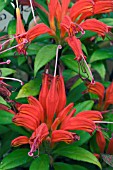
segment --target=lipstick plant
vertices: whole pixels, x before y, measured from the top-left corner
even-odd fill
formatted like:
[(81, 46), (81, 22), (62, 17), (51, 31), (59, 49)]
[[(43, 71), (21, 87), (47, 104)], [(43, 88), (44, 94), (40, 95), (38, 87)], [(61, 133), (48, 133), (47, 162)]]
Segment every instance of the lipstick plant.
[[(113, 94), (112, 74), (112, 68), (111, 68), (113, 52), (112, 46), (113, 44), (113, 0), (35, 0), (5, 0), (0, 2), (0, 17), (1, 27), (3, 20), (7, 20), (7, 24), (0, 32), (0, 160), (1, 158), (0, 169), (4, 170), (10, 169), (15, 170), (50, 170), (67, 169), (71, 170), (75, 169), (80, 170), (98, 169), (109, 170), (113, 168), (113, 151), (112, 147), (113, 143), (113, 118), (112, 114)], [(11, 19), (8, 18), (7, 13), (11, 15)]]

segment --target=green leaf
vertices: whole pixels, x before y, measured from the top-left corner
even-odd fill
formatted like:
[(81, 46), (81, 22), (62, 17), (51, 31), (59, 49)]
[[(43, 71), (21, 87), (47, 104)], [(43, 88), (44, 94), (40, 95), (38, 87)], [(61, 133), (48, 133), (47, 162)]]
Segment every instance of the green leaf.
[(18, 59), (18, 65), (20, 66), (24, 63), (25, 63), (27, 58), (23, 55), (19, 55), (21, 56), (18, 56), (17, 61)]
[(86, 85), (85, 87), (84, 83), (82, 83), (75, 88), (71, 90), (68, 94), (67, 99), (67, 103), (74, 102), (78, 101), (83, 95), (82, 92), (86, 89)]
[(80, 112), (87, 110), (91, 110), (94, 104), (94, 101), (90, 100), (89, 100), (82, 102), (77, 104), (77, 105), (74, 106), (75, 109), (76, 107), (76, 111), (75, 115)]
[(78, 147), (73, 144), (69, 145), (68, 145), (64, 147), (56, 149), (54, 152), (54, 154), (58, 154), (56, 155), (61, 156), (67, 157), (74, 160), (86, 162), (91, 163), (97, 165), (101, 170), (101, 165), (97, 159), (93, 154), (86, 150), (80, 147)]
[(100, 21), (105, 23), (106, 24), (110, 26), (113, 26), (113, 18), (103, 18), (98, 20), (100, 20)]
[(2, 72), (2, 76), (5, 77), (9, 75), (14, 74), (16, 71), (12, 69), (8, 68), (2, 68), (0, 69)]
[(12, 119), (14, 116), (14, 115), (6, 111), (2, 110), (0, 110), (0, 124), (3, 125), (7, 124), (5, 125), (10, 124), (12, 123)]
[(16, 20), (11, 20), (8, 25), (8, 34), (10, 35), (14, 35), (16, 32)]
[(33, 161), (30, 167), (30, 170), (49, 170), (49, 156), (44, 154), (42, 155), (41, 155)]
[(7, 103), (0, 95), (0, 104), (1, 104), (5, 105), (9, 107), (9, 103), (8, 105)]
[(56, 51), (57, 46), (55, 45), (47, 45), (43, 47), (38, 51), (38, 52), (35, 59), (34, 68), (34, 76), (36, 76), (36, 74), (41, 67), (42, 67), (55, 57)]
[[(66, 163), (59, 162), (55, 162), (54, 165), (53, 165), (55, 170), (61, 170), (59, 169), (64, 170), (74, 170), (73, 166)], [(78, 170), (78, 169), (77, 168), (77, 170)]]
[(23, 86), (20, 90), (16, 98), (16, 99), (21, 98), (27, 97), (31, 95), (34, 96), (35, 96), (39, 93), (41, 81), (41, 78), (37, 78), (35, 79), (30, 81)]
[(113, 58), (113, 48), (109, 47), (111, 48), (106, 48), (97, 50), (93, 53), (90, 59), (90, 63), (97, 61), (102, 60)]
[(10, 2), (10, 0), (0, 0), (0, 13)]
[(80, 136), (80, 140), (76, 141), (75, 144), (77, 146), (81, 146), (87, 142), (91, 137), (92, 136), (88, 133), (84, 131), (78, 130), (76, 130), (77, 135)]
[(1, 135), (7, 132), (8, 131), (9, 131), (8, 127), (4, 126), (5, 125), (0, 125), (0, 135)]
[(32, 160), (32, 158), (28, 156), (29, 149), (20, 149), (13, 151), (13, 152), (8, 154), (2, 161), (0, 165), (0, 169), (2, 170), (6, 170), (9, 169), (14, 168), (27, 163), (31, 161), (29, 160)]
[[(48, 18), (46, 13), (43, 12), (40, 8), (36, 8), (36, 10), (38, 13), (39, 17), (42, 21), (44, 23), (49, 26)], [(47, 10), (47, 5), (45, 5), (45, 2), (41, 0), (36, 0), (37, 2), (38, 3), (42, 6)]]
[[(88, 70), (85, 63), (83, 62), (81, 66), (77, 64), (79, 63), (75, 60), (73, 59), (76, 58), (72, 55), (65, 55), (60, 58), (61, 60), (64, 64), (65, 65), (70, 69), (81, 75), (82, 77), (87, 78), (89, 75), (89, 80), (91, 78)], [(86, 70), (87, 72), (86, 74), (83, 70), (83, 66)]]
[(55, 162), (54, 165), (53, 165), (55, 170), (61, 170), (59, 169), (64, 170), (87, 170), (87, 169), (79, 165), (71, 165), (66, 163), (60, 162)]
[(106, 71), (104, 63), (101, 61), (97, 61), (99, 62), (92, 63), (92, 68), (94, 68), (98, 73), (102, 79), (103, 81), (105, 78)]
[(16, 139), (16, 133), (11, 131), (8, 131), (4, 134), (2, 134), (1, 145), (0, 153), (0, 157), (7, 153), (11, 148), (11, 142), (15, 137)]
[[(37, 43), (32, 43), (28, 46), (27, 51), (28, 55), (36, 55), (41, 48)], [(24, 55), (24, 57), (25, 57), (25, 56)]]

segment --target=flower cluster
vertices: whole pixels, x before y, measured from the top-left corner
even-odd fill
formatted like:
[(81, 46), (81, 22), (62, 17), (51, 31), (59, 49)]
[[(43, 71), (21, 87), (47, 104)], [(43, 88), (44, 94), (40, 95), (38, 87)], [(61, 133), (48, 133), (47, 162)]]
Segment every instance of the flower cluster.
[(40, 144), (45, 140), (45, 141), (49, 141), (51, 146), (54, 146), (54, 143), (58, 142), (63, 141), (67, 143), (71, 143), (76, 141), (80, 139), (80, 137), (74, 132), (71, 131), (76, 130), (83, 130), (91, 134), (96, 130), (96, 126), (95, 121), (99, 121), (102, 120), (102, 116), (100, 112), (98, 111), (84, 111), (79, 113), (75, 116), (76, 109), (72, 107), (74, 106), (73, 102), (66, 106), (66, 96), (63, 78), (61, 74), (58, 76), (53, 76), (48, 74), (44, 74), (43, 77), (42, 87), (39, 95), (39, 99), (34, 98), (33, 96), (29, 96), (28, 99), (29, 104), (22, 104), (22, 105), (18, 107), (18, 113), (14, 115), (13, 122), (18, 126), (22, 126), (28, 129), (32, 132), (31, 137), (24, 136), (20, 136), (13, 140), (12, 142), (12, 146), (18, 146), (23, 144), (27, 144), (29, 143), (31, 149), (29, 153), (28, 152), (29, 156), (33, 156), (33, 153), (38, 149), (39, 149)]
[(106, 90), (105, 89), (103, 85), (104, 84), (102, 84), (99, 82), (95, 82), (95, 84), (91, 84), (87, 82), (86, 84), (87, 88), (88, 89), (84, 92), (88, 93), (87, 92), (95, 94), (99, 97), (98, 104), (98, 109), (104, 110), (108, 110), (107, 109), (111, 103), (112, 105), (113, 103), (113, 82), (110, 84)]

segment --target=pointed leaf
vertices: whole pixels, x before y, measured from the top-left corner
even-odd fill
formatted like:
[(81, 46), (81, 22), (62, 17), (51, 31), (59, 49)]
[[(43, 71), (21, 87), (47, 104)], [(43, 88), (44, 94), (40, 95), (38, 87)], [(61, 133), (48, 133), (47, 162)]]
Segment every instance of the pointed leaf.
[(101, 61), (97, 61), (99, 62), (92, 63), (92, 68), (94, 68), (98, 73), (103, 80), (105, 79), (106, 70), (105, 67), (104, 63)]
[(8, 103), (7, 105), (7, 103), (0, 95), (0, 104), (6, 105), (6, 106), (10, 107)]
[(1, 170), (5, 170), (14, 168), (27, 163), (31, 160), (32, 160), (32, 158), (28, 156), (29, 149), (20, 149), (16, 150), (9, 154), (1, 161), (0, 168)]
[(94, 155), (90, 152), (80, 147), (78, 147), (73, 144), (69, 145), (68, 145), (65, 147), (59, 148), (54, 151), (54, 154), (58, 154), (56, 155), (61, 156), (67, 157), (74, 160), (86, 162), (91, 163), (97, 165), (101, 170), (101, 165), (100, 163)]
[(101, 154), (102, 158), (106, 164), (107, 163), (109, 166), (113, 167), (113, 155), (105, 154)]
[(12, 123), (12, 119), (14, 116), (14, 115), (6, 111), (2, 110), (0, 110), (0, 124), (3, 125), (7, 124), (5, 125), (10, 124)]
[(94, 104), (94, 101), (90, 100), (89, 100), (82, 102), (77, 104), (77, 105), (74, 106), (75, 109), (76, 107), (76, 111), (75, 115), (80, 112), (83, 111), (87, 110), (91, 110)]
[(5, 77), (16, 72), (15, 70), (8, 68), (2, 68), (0, 69), (2, 72), (2, 76)]
[(111, 48), (106, 48), (97, 50), (93, 53), (90, 59), (90, 63), (97, 61), (102, 60), (113, 58), (113, 48), (109, 47)]
[(10, 0), (0, 0), (0, 13), (10, 2)]
[(66, 163), (60, 162), (55, 162), (54, 165), (53, 165), (55, 170), (61, 170), (59, 169), (64, 170), (87, 170), (87, 169), (79, 165), (71, 165)]
[(36, 74), (41, 67), (42, 67), (55, 57), (56, 51), (57, 46), (55, 45), (47, 45), (43, 47), (38, 51), (38, 52), (35, 59), (34, 68), (34, 76), (36, 76)]
[(35, 79), (30, 81), (23, 86), (20, 90), (16, 98), (16, 99), (21, 98), (27, 97), (31, 95), (34, 96), (35, 96), (39, 93), (41, 81), (41, 78), (37, 78), (39, 79)]
[(44, 155), (41, 155), (33, 161), (30, 167), (30, 170), (49, 170), (49, 159), (48, 155), (42, 154)]
[(67, 99), (67, 103), (74, 102), (78, 101), (83, 95), (82, 92), (86, 89), (86, 85), (85, 87), (84, 83), (82, 83), (75, 88), (71, 90), (68, 94)]

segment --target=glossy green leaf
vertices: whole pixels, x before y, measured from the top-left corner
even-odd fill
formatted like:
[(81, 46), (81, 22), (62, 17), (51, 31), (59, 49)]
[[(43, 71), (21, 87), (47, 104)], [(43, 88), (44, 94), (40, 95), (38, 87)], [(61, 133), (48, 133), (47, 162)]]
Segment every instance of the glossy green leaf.
[(35, 79), (30, 81), (24, 85), (23, 86), (20, 90), (16, 98), (16, 99), (21, 98), (27, 97), (31, 95), (34, 96), (35, 96), (39, 93), (41, 81), (41, 78), (37, 78)]
[(0, 0), (0, 13), (10, 2), (10, 0)]
[(54, 152), (54, 154), (57, 154), (57, 156), (63, 156), (74, 160), (86, 162), (91, 163), (97, 165), (101, 170), (101, 165), (100, 163), (94, 155), (90, 152), (80, 147), (78, 147), (73, 144), (69, 145), (68, 145), (64, 147), (56, 149)]
[(80, 140), (76, 141), (75, 144), (77, 146), (81, 146), (87, 142), (91, 137), (92, 136), (88, 133), (84, 131), (78, 130), (76, 130), (77, 135), (80, 136)]
[(25, 63), (27, 58), (23, 55), (19, 55), (21, 56), (18, 56), (17, 60), (18, 62), (19, 67), (20, 66), (24, 63)]
[(30, 170), (49, 170), (49, 156), (45, 154), (41, 155), (33, 161), (30, 167)]
[[(27, 51), (28, 55), (36, 55), (41, 48), (37, 43), (32, 43), (28, 46)], [(25, 57), (25, 56), (24, 55), (24, 57)]]
[(82, 92), (86, 89), (86, 85), (85, 87), (84, 83), (82, 83), (75, 88), (71, 90), (68, 94), (67, 99), (67, 103), (74, 102), (78, 101), (83, 95)]
[(53, 165), (55, 170), (87, 170), (87, 169), (79, 165), (74, 165), (61, 162), (55, 162), (54, 165)]
[(105, 23), (106, 24), (110, 26), (113, 26), (113, 18), (103, 18), (98, 20), (100, 20), (100, 21)]
[(93, 53), (90, 59), (90, 63), (101, 60), (109, 59), (112, 58), (113, 60), (113, 48), (109, 47), (111, 48), (106, 48), (97, 50)]
[(1, 104), (5, 105), (9, 107), (9, 103), (8, 105), (7, 103), (0, 95), (0, 104)]
[(14, 115), (10, 113), (3, 110), (0, 110), (0, 124), (3, 125), (7, 124), (5, 125), (10, 124), (12, 123), (12, 119), (14, 116)]
[(66, 163), (59, 162), (55, 162), (54, 165), (54, 170), (60, 170), (58, 169), (63, 170), (74, 170), (73, 166)]
[(2, 134), (1, 144), (0, 153), (0, 157), (7, 153), (11, 148), (11, 142), (15, 137), (16, 139), (16, 133), (9, 130), (10, 131), (8, 131), (4, 134)]
[(5, 170), (9, 169), (14, 168), (27, 163), (31, 160), (32, 160), (32, 158), (28, 156), (29, 149), (18, 149), (14, 151), (13, 152), (8, 154), (1, 162), (0, 164), (0, 168), (1, 170)]
[(14, 56), (15, 50), (16, 49), (12, 49), (12, 50), (7, 51), (1, 54), (0, 53), (0, 58), (5, 58), (6, 56), (6, 58)]
[[(78, 64), (78, 63), (75, 59), (74, 61), (75, 56), (71, 55), (65, 55), (60, 58), (61, 60), (64, 64), (66, 66), (70, 69), (81, 75), (82, 77), (86, 78), (87, 76), (87, 74), (82, 71), (84, 69), (79, 65)], [(87, 70), (85, 63), (84, 62), (84, 66)]]
[(80, 112), (87, 110), (91, 110), (94, 104), (94, 101), (90, 100), (89, 100), (82, 102), (77, 104), (77, 105), (74, 106), (75, 109), (76, 107), (76, 111), (75, 115)]
[(0, 69), (2, 72), (2, 76), (5, 77), (9, 75), (14, 74), (16, 71), (12, 69), (8, 68), (2, 68)]
[(56, 51), (57, 46), (55, 45), (47, 45), (43, 47), (38, 51), (38, 52), (35, 59), (34, 68), (34, 76), (36, 76), (36, 74), (41, 67), (42, 67), (55, 57)]
[(102, 79), (103, 81), (105, 78), (106, 71), (104, 63), (101, 61), (99, 61), (97, 62), (92, 63), (92, 68), (97, 71), (100, 76)]
[[(43, 12), (40, 8), (36, 8), (36, 12), (37, 11), (39, 16), (43, 23), (44, 23), (49, 26), (48, 18), (46, 13)], [(47, 6), (45, 2), (42, 0), (36, 0), (37, 2), (38, 3), (42, 6), (47, 10)]]
[(11, 20), (8, 25), (8, 34), (11, 35), (15, 34), (16, 32), (16, 20)]

